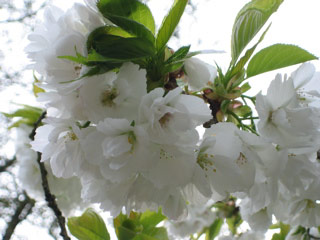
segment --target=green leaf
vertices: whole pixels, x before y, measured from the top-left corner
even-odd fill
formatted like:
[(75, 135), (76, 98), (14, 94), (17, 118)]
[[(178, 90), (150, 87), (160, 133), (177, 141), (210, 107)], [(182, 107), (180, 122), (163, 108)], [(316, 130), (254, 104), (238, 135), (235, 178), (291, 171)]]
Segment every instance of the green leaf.
[(126, 31), (137, 37), (139, 37), (147, 41), (149, 41), (153, 46), (155, 42), (155, 38), (152, 32), (141, 24), (137, 22), (127, 18), (119, 16), (109, 16), (109, 19), (114, 23), (119, 26)]
[(103, 74), (107, 72), (117, 68), (121, 66), (119, 65), (113, 65), (107, 66), (109, 65), (104, 65), (100, 64), (102, 65), (98, 65), (94, 67), (93, 67), (90, 69), (83, 75), (79, 78), (75, 80), (79, 80), (85, 77), (90, 77), (96, 75)]
[(117, 36), (109, 35), (101, 35), (94, 39), (92, 45), (93, 49), (99, 54), (111, 59), (115, 59), (123, 61), (132, 61), (137, 59), (149, 57), (154, 55), (155, 51), (154, 46), (150, 43), (141, 38), (124, 38)]
[(190, 45), (188, 46), (184, 46), (180, 48), (175, 52), (167, 59), (166, 64), (168, 64), (178, 61), (183, 60), (187, 55), (189, 51), (190, 47)]
[(133, 231), (129, 229), (122, 226), (118, 226), (120, 227), (117, 227), (117, 234), (118, 240), (129, 240), (133, 239), (136, 235), (137, 234)]
[(231, 101), (229, 100), (223, 100), (221, 104), (220, 108), (223, 113), (226, 113), (228, 109), (228, 107)]
[(13, 128), (21, 127), (19, 126), (23, 124), (25, 124), (23, 125), (34, 126), (35, 121), (28, 119), (22, 118), (24, 119), (21, 119), (15, 122), (8, 127), (9, 130)]
[(205, 240), (214, 240), (215, 237), (219, 235), (221, 228), (223, 224), (223, 219), (218, 218), (218, 219), (215, 220), (213, 224), (209, 227), (207, 231), (206, 238)]
[(149, 210), (146, 210), (145, 212), (141, 214), (140, 221), (141, 224), (143, 225), (144, 229), (148, 229), (154, 227), (166, 218), (164, 215), (163, 216), (160, 209), (158, 212), (154, 212)]
[(245, 55), (240, 59), (236, 65), (232, 70), (232, 71), (231, 75), (233, 76), (238, 73), (243, 69), (245, 65), (251, 57), (253, 53), (258, 45), (264, 38), (264, 37), (269, 29), (271, 25), (272, 24), (270, 24), (261, 36), (259, 40), (253, 47), (246, 51)]
[[(119, 66), (119, 64), (122, 65), (120, 64), (128, 61), (128, 60), (124, 58), (123, 59), (117, 58), (112, 58), (104, 56), (98, 53), (93, 49), (92, 49), (88, 55), (87, 58), (88, 63), (93, 64), (97, 66), (98, 65), (99, 67), (99, 64), (108, 67), (109, 69), (113, 69)], [(132, 58), (131, 61), (134, 61), (139, 59), (141, 58)]]
[(168, 73), (173, 72), (183, 67), (184, 63), (184, 61), (179, 61), (181, 62), (170, 63), (172, 64), (166, 65), (164, 66), (163, 70), (163, 74), (164, 74)]
[(77, 63), (84, 65), (89, 66), (89, 65), (86, 58), (83, 56), (79, 57), (81, 56), (58, 56), (59, 59), (64, 59)]
[(241, 106), (233, 110), (234, 113), (241, 117), (245, 117), (251, 114), (252, 112), (251, 108), (249, 106), (245, 105), (243, 106)]
[(46, 91), (38, 86), (37, 87), (37, 83), (40, 83), (40, 81), (36, 76), (34, 70), (33, 72), (33, 76), (34, 80), (33, 85), (33, 92), (35, 97), (38, 97), (38, 94), (42, 92), (44, 92)]
[(188, 0), (175, 0), (168, 14), (163, 20), (162, 24), (158, 32), (156, 39), (156, 47), (158, 51), (159, 51), (164, 48), (167, 43), (172, 35), (175, 29), (178, 24), (186, 6), (188, 2)]
[(20, 117), (24, 119), (29, 123), (35, 123), (39, 118), (42, 113), (43, 110), (39, 108), (34, 107), (27, 105), (20, 105), (24, 107), (23, 108), (19, 109), (12, 113), (2, 113), (5, 117), (9, 118)]
[(96, 213), (91, 209), (89, 208), (79, 217), (74, 217), (68, 218), (68, 227), (72, 235), (76, 237), (77, 239), (82, 240), (110, 240), (110, 237), (105, 224), (102, 218)]
[(300, 225), (292, 235), (302, 235), (306, 233), (307, 233), (307, 229), (301, 226)]
[(180, 48), (169, 57), (166, 61), (162, 72), (165, 74), (171, 72), (173, 72), (179, 69), (184, 66), (184, 61), (186, 58), (188, 54), (190, 48), (190, 44), (189, 46), (184, 46)]
[(107, 19), (109, 15), (119, 16), (127, 18), (135, 21), (143, 25), (149, 29), (154, 35), (155, 31), (155, 24), (154, 19), (150, 10), (148, 6), (137, 0), (100, 0), (97, 4), (99, 10)]
[(155, 24), (152, 14), (149, 8), (144, 4), (137, 0), (100, 0), (97, 4), (98, 9), (104, 16), (117, 25), (126, 31), (138, 37), (145, 38), (149, 39), (149, 41), (154, 42)]
[(168, 237), (166, 229), (161, 227), (157, 227), (155, 226), (165, 219), (160, 210), (157, 212), (153, 212), (148, 210), (141, 214), (131, 211), (129, 217), (121, 213), (119, 216), (114, 219), (114, 225), (117, 236), (119, 240), (168, 240)]
[(246, 84), (243, 84), (240, 88), (241, 93), (244, 93), (251, 89), (251, 87), (249, 83), (244, 83)]
[(241, 9), (236, 18), (233, 26), (231, 43), (232, 57), (232, 62), (236, 62), (238, 58), (243, 50), (259, 31), (263, 26), (269, 18), (278, 8), (283, 1), (284, 0), (253, 0), (248, 3)]
[(146, 239), (155, 240), (169, 240), (169, 239), (166, 228), (162, 227), (157, 227), (159, 228), (154, 227), (147, 230), (144, 230), (142, 234), (136, 235), (138, 236), (134, 238), (134, 240), (143, 239), (148, 240)]
[[(241, 217), (238, 213), (237, 215), (235, 215), (231, 217), (226, 219), (226, 221), (228, 225), (229, 229), (232, 233), (233, 235), (237, 234), (237, 228), (241, 225), (242, 221)], [(235, 118), (230, 115), (229, 115), (228, 118), (231, 117), (230, 121), (235, 123), (236, 124), (238, 122)]]
[(273, 234), (272, 239), (273, 240), (285, 240), (288, 233), (289, 233), (290, 229), (290, 225), (287, 225), (280, 222), (278, 226), (280, 227), (280, 233), (277, 233)]
[(308, 61), (318, 59), (315, 56), (303, 49), (297, 46), (291, 45), (280, 44), (276, 44), (263, 49), (254, 56), (249, 63), (247, 69), (247, 78), (266, 72), (301, 63)]

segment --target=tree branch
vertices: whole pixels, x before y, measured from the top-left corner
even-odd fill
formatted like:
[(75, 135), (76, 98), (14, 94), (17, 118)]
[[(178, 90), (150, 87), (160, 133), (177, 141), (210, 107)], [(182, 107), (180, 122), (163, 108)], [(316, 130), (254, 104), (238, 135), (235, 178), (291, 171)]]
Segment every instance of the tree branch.
[[(50, 190), (47, 178), (47, 170), (46, 170), (43, 162), (41, 162), (41, 153), (37, 151), (37, 161), (39, 165), (41, 176), (42, 181), (42, 185), (44, 192), (45, 196), (45, 200), (46, 200), (48, 205), (53, 211), (57, 219), (60, 229), (61, 229), (60, 234), (63, 238), (65, 240), (70, 240), (66, 228), (65, 218), (64, 217), (56, 202), (55, 196), (50, 192)], [(34, 127), (30, 135), (29, 136), (31, 140), (35, 140), (34, 139), (36, 133), (36, 130), (39, 126), (46, 115), (46, 112), (43, 112), (42, 114), (34, 125)]]
[(8, 168), (14, 164), (16, 160), (16, 157), (12, 158), (14, 159), (8, 160), (8, 159), (3, 161), (6, 162), (1, 166), (0, 167), (0, 173), (6, 171), (7, 169)]
[(310, 234), (310, 228), (308, 228), (307, 231), (307, 236), (311, 239), (320, 240), (320, 237), (316, 237)]
[(35, 202), (33, 199), (29, 198), (27, 194), (25, 193), (24, 192), (25, 200), (21, 202), (20, 201), (14, 215), (12, 217), (10, 222), (9, 222), (3, 238), (3, 240), (9, 240), (11, 237), (17, 225), (22, 221), (31, 213), (32, 209), (35, 204)]
[(0, 24), (3, 23), (8, 23), (21, 22), (28, 18), (30, 18), (36, 15), (38, 11), (45, 7), (46, 5), (46, 3), (43, 3), (38, 9), (32, 12), (26, 14), (18, 18), (14, 19), (8, 19), (1, 21), (0, 20)]

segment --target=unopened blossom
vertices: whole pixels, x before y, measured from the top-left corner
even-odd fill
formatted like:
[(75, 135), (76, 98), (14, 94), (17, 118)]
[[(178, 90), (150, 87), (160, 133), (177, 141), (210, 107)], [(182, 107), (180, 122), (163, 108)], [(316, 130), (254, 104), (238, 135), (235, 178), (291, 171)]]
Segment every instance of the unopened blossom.
[(204, 88), (210, 83), (214, 82), (214, 80), (217, 75), (217, 71), (215, 67), (207, 63), (206, 63), (199, 59), (192, 57), (194, 58), (189, 58), (185, 60), (184, 65), (184, 70), (185, 68), (187, 82), (191, 89), (197, 91), (198, 91)]

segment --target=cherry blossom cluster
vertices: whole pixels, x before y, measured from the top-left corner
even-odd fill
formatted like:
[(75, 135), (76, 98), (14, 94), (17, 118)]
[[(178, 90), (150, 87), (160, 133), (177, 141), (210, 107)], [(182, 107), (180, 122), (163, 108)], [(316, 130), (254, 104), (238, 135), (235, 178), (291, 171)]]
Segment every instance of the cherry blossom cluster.
[[(200, 95), (188, 94), (180, 86), (168, 91), (160, 87), (147, 91), (146, 70), (131, 62), (126, 62), (117, 70), (89, 77), (81, 77), (88, 71), (87, 67), (58, 57), (75, 54), (75, 49), (85, 57), (87, 36), (95, 29), (111, 23), (98, 12), (94, 3), (89, 2), (85, 5), (77, 4), (65, 12), (55, 7), (46, 8), (43, 21), (29, 37), (31, 42), (27, 48), (28, 57), (33, 60), (33, 68), (44, 77), (39, 85), (45, 92), (39, 94), (38, 100), (44, 103), (49, 112), (43, 126), (38, 128), (35, 140), (31, 144), (33, 149), (42, 153), (42, 161), (49, 162), (53, 173), (56, 177), (69, 178), (76, 176), (82, 181), (81, 197), (87, 202), (100, 204), (101, 208), (116, 216), (125, 208), (126, 213), (131, 210), (142, 211), (149, 209), (158, 211), (159, 206), (169, 219), (181, 219), (187, 216), (188, 204), (205, 205), (209, 200), (214, 202), (226, 199), (231, 195), (241, 199), (240, 208), (242, 216), (253, 229), (264, 231), (271, 225), (272, 216), (293, 226), (311, 227), (320, 225), (320, 172), (317, 152), (320, 148), (319, 93), (312, 84), (320, 79), (312, 64), (304, 64), (289, 77), (278, 75), (271, 83), (266, 95), (258, 94), (256, 98), (256, 107), (259, 117), (257, 125), (259, 135), (239, 129), (233, 122), (221, 122), (213, 125), (200, 136), (197, 128), (212, 118), (210, 107)], [(189, 90), (201, 91), (218, 77), (216, 68), (195, 58), (190, 58), (183, 63)], [(210, 212), (207, 217), (214, 218)]]

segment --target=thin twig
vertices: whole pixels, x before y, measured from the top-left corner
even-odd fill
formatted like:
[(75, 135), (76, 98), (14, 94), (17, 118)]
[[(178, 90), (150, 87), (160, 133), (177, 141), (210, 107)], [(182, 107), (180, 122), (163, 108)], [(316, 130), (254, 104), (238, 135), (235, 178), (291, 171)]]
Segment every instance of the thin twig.
[[(11, 237), (17, 225), (22, 221), (31, 213), (32, 209), (35, 204), (35, 201), (27, 196), (24, 192), (25, 200), (21, 202), (20, 201), (14, 215), (12, 217), (10, 222), (9, 222), (3, 238), (3, 240), (9, 240)], [(25, 212), (24, 214), (22, 213)]]
[(0, 173), (6, 171), (7, 169), (8, 168), (14, 164), (16, 160), (16, 157), (12, 158), (14, 159), (9, 160), (5, 160), (5, 163), (1, 166), (0, 167)]
[(0, 25), (2, 23), (10, 23), (21, 22), (28, 18), (30, 18), (36, 15), (38, 12), (40, 10), (46, 6), (46, 3), (43, 3), (38, 9), (32, 12), (26, 14), (18, 18), (14, 19), (5, 19), (7, 20), (0, 21)]
[[(37, 160), (40, 170), (42, 182), (42, 186), (45, 194), (45, 201), (46, 199), (48, 205), (53, 211), (56, 217), (61, 231), (60, 230), (60, 235), (62, 236), (64, 240), (70, 240), (70, 238), (68, 235), (66, 228), (66, 222), (64, 217), (56, 202), (56, 200), (55, 196), (51, 193), (48, 182), (47, 177), (47, 170), (46, 170), (43, 162), (41, 162), (41, 153), (37, 151)], [(33, 141), (36, 133), (36, 130), (40, 125), (42, 121), (45, 117), (47, 112), (43, 112), (42, 114), (34, 125), (34, 127), (30, 135), (29, 136)]]
[(310, 228), (308, 228), (307, 231), (307, 236), (311, 239), (320, 240), (320, 237), (316, 237), (310, 234)]

